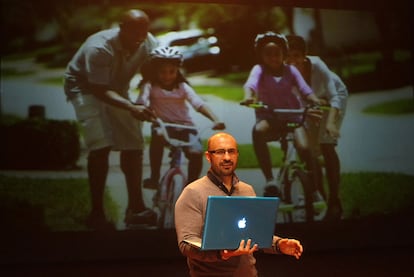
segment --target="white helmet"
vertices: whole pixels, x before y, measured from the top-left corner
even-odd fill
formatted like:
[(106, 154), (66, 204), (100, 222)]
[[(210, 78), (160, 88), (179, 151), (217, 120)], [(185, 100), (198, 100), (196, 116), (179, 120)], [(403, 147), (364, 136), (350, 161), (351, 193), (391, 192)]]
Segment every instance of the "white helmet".
[(276, 44), (280, 47), (281, 47), (284, 54), (285, 56), (287, 53), (288, 47), (288, 43), (286, 37), (282, 34), (278, 34), (271, 31), (268, 31), (268, 32), (260, 34), (257, 35), (255, 39), (255, 45), (254, 45), (257, 52), (259, 52), (264, 45), (270, 42), (274, 42)]
[(150, 55), (152, 63), (154, 61), (169, 61), (176, 62), (180, 66), (183, 61), (183, 56), (180, 51), (175, 48), (171, 47), (158, 47), (153, 50)]

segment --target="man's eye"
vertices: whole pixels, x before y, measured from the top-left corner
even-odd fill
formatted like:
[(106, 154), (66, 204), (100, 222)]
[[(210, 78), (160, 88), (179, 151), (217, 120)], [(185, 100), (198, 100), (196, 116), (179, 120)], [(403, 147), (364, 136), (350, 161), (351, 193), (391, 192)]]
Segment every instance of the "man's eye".
[(237, 152), (236, 149), (229, 149), (226, 151), (230, 154), (235, 154)]

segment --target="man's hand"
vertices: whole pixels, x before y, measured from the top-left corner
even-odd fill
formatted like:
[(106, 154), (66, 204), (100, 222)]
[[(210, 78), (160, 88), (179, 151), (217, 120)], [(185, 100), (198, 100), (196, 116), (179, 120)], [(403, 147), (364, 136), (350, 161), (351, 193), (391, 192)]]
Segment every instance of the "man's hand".
[(214, 130), (223, 130), (227, 127), (225, 127), (225, 123), (223, 122), (214, 122), (214, 124), (212, 128)]
[(278, 248), (282, 254), (294, 256), (297, 259), (299, 259), (303, 251), (303, 248), (301, 244), (298, 240), (292, 239), (280, 239), (278, 242)]
[(311, 108), (310, 107), (307, 111), (307, 117), (309, 117), (309, 118), (318, 122), (322, 119), (323, 113), (324, 112), (319, 109)]
[(226, 260), (230, 258), (230, 257), (244, 255), (251, 254), (258, 250), (258, 246), (259, 245), (255, 244), (251, 247), (251, 239), (249, 239), (245, 244), (245, 240), (241, 240), (240, 245), (239, 243), (239, 248), (235, 250), (222, 250), (221, 252), (221, 256), (223, 260)]
[(317, 103), (321, 106), (325, 106), (329, 105), (329, 103), (326, 99), (320, 98), (319, 99), (319, 103)]
[(156, 118), (156, 116), (152, 110), (148, 108), (143, 105), (134, 105), (130, 110), (132, 115), (139, 120), (144, 121), (154, 121)]
[(240, 102), (240, 105), (243, 105), (248, 106), (252, 104), (256, 103), (256, 99), (252, 97), (253, 98), (248, 98), (242, 99), (244, 100)]
[(329, 136), (331, 136), (331, 137), (336, 139), (340, 137), (340, 132), (337, 127), (334, 123), (327, 123), (326, 128), (326, 130)]
[(307, 112), (307, 115), (309, 118), (318, 122), (322, 119), (323, 114), (323, 110), (327, 108), (325, 106), (329, 105), (328, 104), (328, 102), (324, 99), (317, 98), (312, 101), (312, 103), (317, 107), (310, 107)]

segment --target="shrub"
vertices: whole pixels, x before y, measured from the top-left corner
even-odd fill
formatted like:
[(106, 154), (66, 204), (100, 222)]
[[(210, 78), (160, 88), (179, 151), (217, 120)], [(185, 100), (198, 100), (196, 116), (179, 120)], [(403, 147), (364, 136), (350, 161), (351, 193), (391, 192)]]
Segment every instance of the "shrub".
[(66, 120), (51, 120), (39, 118), (24, 119), (13, 124), (2, 124), (0, 128), (2, 135), (0, 139), (2, 148), (0, 151), (0, 168), (7, 169), (51, 169), (55, 170), (60, 169), (69, 169), (75, 167), (80, 155), (80, 145), (78, 129), (76, 123)]

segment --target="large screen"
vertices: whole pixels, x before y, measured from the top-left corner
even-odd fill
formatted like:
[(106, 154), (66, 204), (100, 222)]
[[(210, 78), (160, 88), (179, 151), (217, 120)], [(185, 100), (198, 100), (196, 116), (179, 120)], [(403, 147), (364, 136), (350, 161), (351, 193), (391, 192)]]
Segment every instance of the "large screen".
[[(369, 218), (373, 216), (409, 214), (413, 211), (414, 185), (414, 116), (412, 68), (412, 25), (408, 24), (410, 12), (398, 5), (391, 10), (384, 10), (367, 7), (331, 5), (291, 4), (238, 2), (165, 1), (161, 4), (142, 1), (122, 4), (118, 1), (57, 1), (50, 3), (43, 1), (2, 1), (2, 33), (3, 38), (2, 49), (0, 109), (2, 134), (0, 181), (0, 205), (7, 222), (1, 227), (16, 232), (76, 233), (93, 231), (84, 223), (91, 208), (90, 194), (87, 177), (87, 150), (81, 128), (72, 105), (66, 98), (63, 88), (63, 78), (66, 66), (76, 51), (88, 36), (103, 29), (116, 27), (119, 13), (127, 9), (139, 8), (150, 16), (150, 31), (161, 44), (174, 47), (183, 53), (184, 61), (180, 70), (204, 102), (226, 126), (225, 130), (237, 139), (239, 150), (239, 161), (236, 173), (241, 180), (252, 185), (258, 195), (263, 196), (267, 184), (252, 146), (252, 130), (255, 123), (255, 109), (240, 105), (244, 97), (243, 87), (252, 68), (258, 61), (253, 42), (257, 34), (271, 31), (285, 35), (299, 35), (305, 40), (308, 56), (318, 56), (346, 85), (348, 93), (347, 102), (336, 150), (340, 163), (340, 184), (338, 194), (343, 209), (339, 221)], [(170, 166), (169, 146), (158, 145), (164, 149), (160, 177), (165, 176), (162, 188), (171, 191), (167, 196), (158, 189), (142, 188), (145, 205), (157, 214), (156, 224), (125, 224), (128, 196), (125, 178), (120, 167), (119, 151), (111, 151), (104, 200), (106, 217), (114, 224), (116, 231), (153, 231), (161, 229), (174, 229), (172, 212), (175, 199), (186, 184), (188, 161), (184, 155), (179, 165), (183, 175), (168, 176)], [(293, 180), (295, 171), (291, 168), (280, 181), (282, 192), (277, 224), (308, 223), (304, 191), (302, 182)], [(187, 107), (198, 130), (204, 149), (207, 140), (213, 133), (211, 121), (192, 107)], [(142, 130), (145, 140), (143, 156), (143, 180), (150, 177), (149, 147), (151, 139), (151, 123), (143, 122)], [(281, 171), (284, 156), (280, 141), (268, 141), (275, 179)], [(314, 199), (312, 221), (323, 223), (329, 200)], [(330, 166), (319, 156), (318, 161), (322, 170), (324, 196), (330, 195), (326, 168)], [(143, 77), (139, 72), (131, 81), (129, 96), (133, 102), (138, 98), (137, 85)], [(200, 177), (207, 173), (210, 165), (204, 157)], [(300, 163), (294, 152), (293, 159)]]

